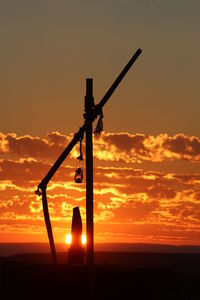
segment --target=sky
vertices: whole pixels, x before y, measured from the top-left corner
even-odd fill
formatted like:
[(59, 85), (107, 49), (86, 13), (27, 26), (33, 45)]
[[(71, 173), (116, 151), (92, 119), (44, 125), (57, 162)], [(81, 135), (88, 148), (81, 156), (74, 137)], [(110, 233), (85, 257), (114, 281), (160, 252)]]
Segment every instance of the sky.
[[(142, 48), (142, 53), (104, 108), (104, 132), (98, 137), (94, 137), (94, 196), (95, 242), (141, 242), (171, 244), (200, 244), (199, 234), (200, 200), (200, 142), (198, 118), (199, 105), (200, 51), (200, 2), (193, 0), (156, 1), (112, 0), (92, 1), (32, 0), (26, 1), (0, 0), (0, 61), (1, 65), (0, 76), (1, 85), (0, 94), (1, 107), (0, 130), (0, 242), (35, 242), (48, 241), (42, 212), (41, 199), (34, 194), (35, 189), (59, 155), (64, 149), (83, 123), (83, 114), (86, 78), (93, 78), (95, 103), (99, 102), (116, 77), (138, 48)], [(66, 234), (70, 231), (73, 206), (80, 206), (85, 230), (85, 177), (82, 185), (75, 184), (73, 178), (77, 165), (78, 148), (76, 147), (50, 182), (47, 192), (55, 242), (64, 242)]]

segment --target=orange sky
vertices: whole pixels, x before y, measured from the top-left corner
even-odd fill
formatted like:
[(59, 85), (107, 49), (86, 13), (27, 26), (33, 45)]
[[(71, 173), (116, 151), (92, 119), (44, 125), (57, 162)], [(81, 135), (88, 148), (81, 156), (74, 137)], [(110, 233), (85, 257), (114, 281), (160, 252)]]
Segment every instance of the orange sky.
[[(0, 93), (1, 108), (0, 127), (0, 242), (13, 242), (48, 241), (42, 213), (41, 200), (33, 193), (38, 184), (75, 133), (83, 123), (83, 113), (86, 78), (93, 78), (95, 103), (98, 103), (121, 70), (139, 47), (143, 52), (103, 110), (104, 116), (104, 133), (94, 141), (95, 242), (143, 242), (185, 244), (200, 244), (199, 234), (200, 200), (199, 186), (200, 182), (200, 140), (199, 131), (200, 91), (199, 87), (200, 69), (200, 41), (199, 37), (200, 19), (200, 2), (195, 0), (170, 1), (148, 0), (135, 1), (131, 0), (68, 0), (32, 0), (28, 1), (0, 0), (0, 34), (1, 38), (0, 57), (1, 66), (0, 77), (1, 86)], [(63, 242), (71, 227), (72, 207), (80, 205), (83, 221), (85, 220), (85, 184), (77, 185), (73, 182), (74, 172), (77, 166), (77, 150), (74, 151), (50, 183), (47, 190), (51, 217), (56, 242)]]
[[(94, 199), (95, 221), (95, 242), (143, 242), (181, 244), (199, 244), (200, 187), (200, 173), (195, 170), (199, 168), (200, 156), (200, 138), (181, 134), (173, 136), (162, 134), (156, 136), (122, 133), (104, 133), (94, 140)], [(41, 138), (28, 135), (20, 136), (13, 134), (0, 134), (0, 199), (0, 242), (7, 242), (16, 241), (20, 242), (37, 241), (47, 241), (47, 237), (42, 212), (41, 198), (34, 194), (37, 185), (44, 176), (54, 161), (67, 144), (71, 137), (57, 132), (53, 132)], [(56, 242), (64, 241), (66, 233), (70, 231), (73, 206), (80, 206), (83, 220), (85, 220), (85, 184), (75, 184), (73, 180), (74, 172), (77, 166), (76, 158), (78, 153), (76, 148), (48, 186), (48, 198), (51, 218)], [(166, 163), (171, 165), (170, 171), (165, 168)]]

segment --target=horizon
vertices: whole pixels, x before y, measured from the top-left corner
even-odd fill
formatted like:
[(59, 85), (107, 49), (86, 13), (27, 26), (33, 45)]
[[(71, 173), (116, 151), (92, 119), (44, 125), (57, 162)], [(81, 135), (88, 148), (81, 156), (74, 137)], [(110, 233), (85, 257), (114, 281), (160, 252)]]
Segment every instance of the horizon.
[[(178, 245), (158, 244), (154, 244), (148, 243), (150, 244), (140, 243), (112, 243), (106, 242), (108, 243), (96, 243), (94, 246), (94, 253), (101, 252), (105, 252), (128, 253), (159, 253), (168, 254), (172, 253), (173, 254), (200, 254), (200, 246), (196, 245)], [(40, 254), (51, 253), (48, 241), (45, 243), (34, 242), (36, 243), (25, 243), (0, 243), (0, 257), (8, 257), (17, 255), (32, 254)], [(69, 246), (64, 243), (59, 243), (55, 245), (57, 253), (68, 253)]]

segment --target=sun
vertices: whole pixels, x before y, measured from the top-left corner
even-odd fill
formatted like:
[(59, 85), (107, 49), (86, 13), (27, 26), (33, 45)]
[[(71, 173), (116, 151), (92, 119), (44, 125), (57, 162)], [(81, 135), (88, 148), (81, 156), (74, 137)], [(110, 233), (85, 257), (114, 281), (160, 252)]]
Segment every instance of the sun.
[(81, 238), (82, 245), (86, 245), (87, 239), (86, 240), (86, 235), (82, 234), (82, 240)]
[(66, 239), (65, 241), (67, 245), (70, 245), (72, 242), (72, 235), (71, 234), (67, 234)]
[[(65, 242), (67, 245), (71, 245), (72, 241), (72, 235), (71, 234), (67, 234), (65, 241)], [(87, 235), (83, 234), (82, 233), (81, 240), (82, 245), (86, 245), (87, 239), (86, 240), (86, 236)]]

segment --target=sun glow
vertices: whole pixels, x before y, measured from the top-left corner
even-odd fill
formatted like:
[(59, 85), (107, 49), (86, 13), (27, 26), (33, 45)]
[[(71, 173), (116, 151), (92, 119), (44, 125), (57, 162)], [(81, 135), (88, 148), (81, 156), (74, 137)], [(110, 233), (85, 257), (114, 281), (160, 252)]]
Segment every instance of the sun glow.
[(69, 245), (72, 243), (72, 235), (70, 234), (69, 233), (66, 237), (66, 244)]
[(86, 245), (87, 239), (86, 240), (86, 235), (82, 234), (82, 238), (81, 239), (82, 245)]
[[(72, 241), (72, 235), (71, 234), (67, 234), (66, 239), (65, 241), (67, 245), (71, 245)], [(86, 240), (86, 235), (82, 234), (81, 239), (81, 241), (82, 245), (86, 245), (87, 239)]]

